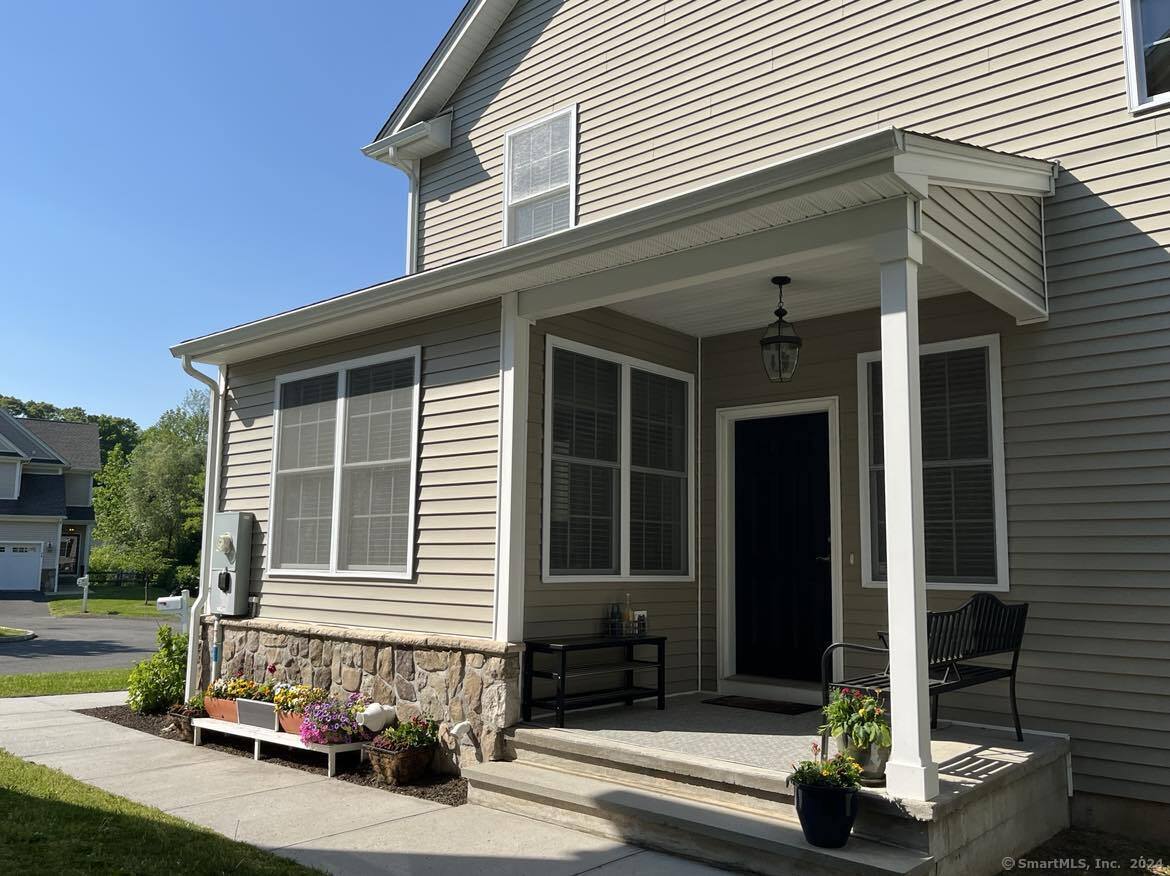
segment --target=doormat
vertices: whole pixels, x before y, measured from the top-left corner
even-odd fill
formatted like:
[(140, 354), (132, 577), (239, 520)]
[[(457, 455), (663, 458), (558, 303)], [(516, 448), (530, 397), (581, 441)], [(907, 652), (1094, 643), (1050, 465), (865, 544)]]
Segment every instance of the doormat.
[(704, 704), (723, 706), (787, 715), (797, 715), (819, 710), (820, 706), (813, 704), (784, 701), (778, 701), (742, 696), (729, 695), (703, 700)]

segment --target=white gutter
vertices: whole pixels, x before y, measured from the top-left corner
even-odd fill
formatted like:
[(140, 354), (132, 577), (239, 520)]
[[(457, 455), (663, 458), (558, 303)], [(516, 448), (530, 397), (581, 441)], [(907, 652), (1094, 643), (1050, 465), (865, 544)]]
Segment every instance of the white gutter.
[(196, 675), (201, 617), (209, 597), (211, 586), (209, 570), (211, 557), (214, 514), (218, 504), (219, 466), (224, 400), (225, 366), (220, 366), (218, 382), (192, 367), (190, 355), (181, 355), (181, 366), (186, 373), (207, 386), (210, 391), (205, 479), (203, 524), (200, 562), (199, 593), (191, 608), (188, 632), (189, 637), (184, 699), (189, 699), (193, 694), (198, 682)]

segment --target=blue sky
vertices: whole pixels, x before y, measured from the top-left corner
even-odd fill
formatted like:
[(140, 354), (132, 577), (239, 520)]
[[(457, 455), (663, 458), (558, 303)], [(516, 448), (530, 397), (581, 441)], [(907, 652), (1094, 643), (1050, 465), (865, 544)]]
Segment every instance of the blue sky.
[(427, 3), (189, 2), (24, 3), (0, 0), (0, 129), (0, 393), (129, 417), (148, 426), (193, 384), (167, 350), (181, 340), (396, 276), (403, 266), (405, 178), (361, 154), (460, 9), (463, 0), (431, 0)]

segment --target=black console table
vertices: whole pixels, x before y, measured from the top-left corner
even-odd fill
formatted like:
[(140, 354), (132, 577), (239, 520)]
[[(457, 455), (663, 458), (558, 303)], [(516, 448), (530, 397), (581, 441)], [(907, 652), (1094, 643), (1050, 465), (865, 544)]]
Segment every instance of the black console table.
[[(614, 703), (632, 705), (635, 700), (656, 697), (658, 710), (665, 710), (665, 636), (641, 635), (617, 636), (578, 636), (540, 638), (525, 640), (526, 652), (523, 675), (522, 716), (525, 721), (531, 721), (533, 706), (555, 711), (557, 727), (563, 727), (565, 710)], [(566, 683), (570, 679), (623, 673), (623, 686), (571, 694), (566, 691)], [(570, 667), (569, 654), (620, 648), (620, 658), (586, 666)], [(533, 698), (533, 678), (551, 679), (555, 684), (554, 696)], [(636, 684), (635, 672), (656, 669), (656, 685), (652, 687)], [(656, 656), (654, 660), (636, 658), (635, 649), (639, 646), (654, 646)], [(535, 666), (538, 653), (554, 655), (553, 668), (541, 669)]]

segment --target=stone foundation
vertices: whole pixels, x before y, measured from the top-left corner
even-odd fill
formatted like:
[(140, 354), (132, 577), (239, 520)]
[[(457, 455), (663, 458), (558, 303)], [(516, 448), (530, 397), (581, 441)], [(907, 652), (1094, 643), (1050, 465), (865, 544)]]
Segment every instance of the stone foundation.
[[(221, 620), (220, 676), (241, 674), (256, 681), (284, 681), (321, 687), (336, 697), (360, 691), (379, 703), (393, 706), (399, 721), (419, 714), (438, 721), (455, 766), (470, 752), (456, 750), (448, 727), (466, 719), (473, 729), (463, 740), (479, 760), (495, 760), (503, 758), (503, 730), (519, 719), (519, 678), (521, 645), (493, 641), (414, 633), (346, 628), (259, 619)], [(213, 628), (212, 618), (204, 618), (200, 645), (199, 676), (201, 689), (211, 678), (209, 642)]]

